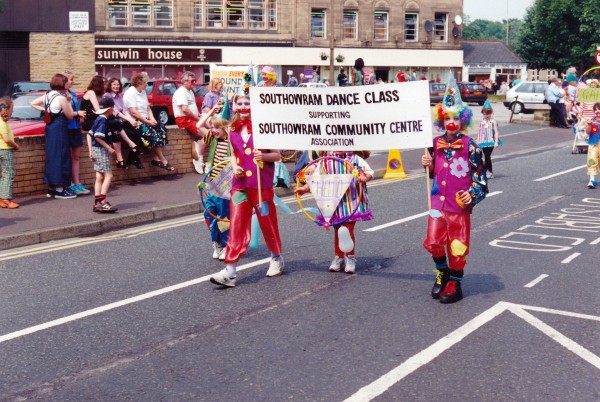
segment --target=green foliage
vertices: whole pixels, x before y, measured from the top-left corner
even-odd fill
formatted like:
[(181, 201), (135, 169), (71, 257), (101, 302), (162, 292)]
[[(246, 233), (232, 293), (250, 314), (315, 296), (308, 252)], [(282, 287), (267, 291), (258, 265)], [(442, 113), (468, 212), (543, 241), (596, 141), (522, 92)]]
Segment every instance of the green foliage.
[(0, 14), (2, 14), (4, 10), (5, 5), (3, 0), (0, 0)]
[(598, 12), (600, 5), (600, 0), (537, 0), (527, 11), (519, 40), (515, 45), (515, 51), (528, 63), (531, 68), (542, 68), (555, 69), (562, 72), (572, 65), (577, 66), (579, 73), (595, 64), (594, 57), (599, 40), (600, 16)]
[[(464, 19), (463, 38), (466, 40), (498, 40), (508, 44), (506, 40), (507, 38), (507, 31), (506, 20), (501, 21), (503, 22), (478, 19), (471, 22), (469, 16), (465, 14)], [(518, 42), (523, 23), (517, 19), (510, 19), (510, 32), (511, 42), (513, 43)]]

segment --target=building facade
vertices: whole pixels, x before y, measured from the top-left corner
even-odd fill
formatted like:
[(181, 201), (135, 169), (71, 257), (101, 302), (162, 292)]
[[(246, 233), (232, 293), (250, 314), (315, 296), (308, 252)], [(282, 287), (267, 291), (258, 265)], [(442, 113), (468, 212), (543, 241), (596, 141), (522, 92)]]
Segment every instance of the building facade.
[(341, 56), (340, 61), (335, 61), (335, 76), (341, 67), (351, 67), (359, 56), (366, 62), (365, 73), (372, 69), (375, 75), (385, 81), (393, 81), (399, 68), (408, 73), (415, 67), (419, 78), (424, 75), (428, 80), (445, 80), (451, 72), (460, 77), (463, 61), (461, 30), (462, 0), (334, 0), (215, 0), (95, 0), (95, 73), (105, 76), (130, 78), (135, 72), (145, 72), (152, 78), (177, 79), (183, 71), (192, 70), (202, 82), (208, 80), (211, 64), (242, 66), (252, 62), (259, 65), (271, 65), (277, 72), (278, 80), (286, 85), (290, 73), (312, 75), (318, 68), (321, 78), (328, 78), (330, 61), (320, 54), (330, 55), (330, 37), (334, 38), (334, 57)]
[(527, 64), (525, 61), (513, 52), (501, 41), (469, 41), (463, 41), (464, 59), (464, 78), (469, 82), (480, 82), (480, 80), (489, 80), (501, 82), (505, 82), (528, 79)]
[(70, 70), (80, 79), (74, 89), (84, 89), (95, 72), (94, 63), (94, 53), (95, 39), (94, 35), (95, 7), (95, 0), (56, 0), (52, 1), (26, 0), (6, 2), (0, 17), (0, 96), (4, 91), (10, 82), (23, 81), (49, 81), (55, 73)]

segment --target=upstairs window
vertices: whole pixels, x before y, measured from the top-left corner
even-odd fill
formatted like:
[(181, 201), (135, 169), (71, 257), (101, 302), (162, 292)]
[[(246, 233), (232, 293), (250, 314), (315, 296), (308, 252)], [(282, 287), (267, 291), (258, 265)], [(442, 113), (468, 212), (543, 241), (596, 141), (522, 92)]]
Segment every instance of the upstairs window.
[(154, 6), (154, 19), (156, 27), (173, 27), (173, 9), (172, 0), (156, 0)]
[(116, 1), (108, 3), (108, 10), (109, 26), (114, 27), (125, 27), (129, 25), (129, 4), (125, 1)]
[(434, 31), (435, 35), (434, 38), (435, 42), (447, 42), (447, 14), (443, 13), (435, 13), (434, 24)]
[(266, 29), (266, 17), (265, 0), (248, 0), (248, 29)]
[(404, 38), (405, 42), (414, 42), (418, 41), (418, 13), (405, 13), (405, 31)]
[(326, 39), (326, 10), (320, 9), (313, 9), (311, 15), (311, 39)]
[(194, 1), (193, 6), (193, 8), (194, 28), (202, 28), (203, 26), (203, 6), (202, 1)]
[(142, 1), (131, 2), (132, 23), (134, 27), (151, 27), (151, 5), (149, 1), (146, 2)]
[(374, 41), (388, 41), (388, 11), (376, 11), (374, 14)]
[(173, 27), (173, 0), (122, 0), (120, 1), (108, 1), (108, 7), (109, 27), (147, 27), (168, 28)]
[(357, 11), (351, 10), (344, 10), (343, 15), (343, 40), (357, 40)]
[(277, 27), (277, 13), (276, 0), (267, 0), (268, 2), (268, 17), (269, 29), (276, 29)]
[(212, 28), (223, 28), (224, 26), (223, 19), (224, 11), (223, 0), (207, 0), (206, 17), (207, 27)]
[(244, 0), (227, 0), (227, 28), (243, 28), (245, 21), (244, 4)]

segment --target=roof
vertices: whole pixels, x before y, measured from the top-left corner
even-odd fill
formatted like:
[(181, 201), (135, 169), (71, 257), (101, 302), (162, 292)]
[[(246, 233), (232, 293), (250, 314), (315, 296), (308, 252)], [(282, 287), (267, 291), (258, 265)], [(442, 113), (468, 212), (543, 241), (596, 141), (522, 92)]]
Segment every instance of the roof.
[(497, 63), (516, 63), (525, 64), (525, 61), (513, 52), (501, 41), (476, 41), (464, 40), (462, 45), (464, 53), (464, 64)]

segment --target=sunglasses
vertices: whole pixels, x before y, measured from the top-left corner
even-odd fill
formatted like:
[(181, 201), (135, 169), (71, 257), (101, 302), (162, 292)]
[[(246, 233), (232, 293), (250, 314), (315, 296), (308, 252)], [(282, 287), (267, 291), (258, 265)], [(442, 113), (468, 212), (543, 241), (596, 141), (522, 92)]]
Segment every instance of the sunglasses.
[(246, 102), (238, 102), (236, 103), (238, 107), (239, 106), (250, 106), (250, 102), (248, 101), (244, 101)]
[(191, 81), (192, 83), (196, 83), (197, 81), (195, 79), (191, 79), (187, 81)]

